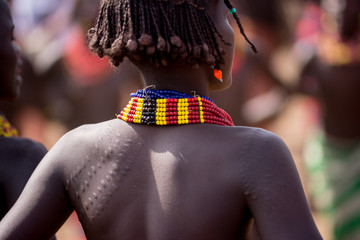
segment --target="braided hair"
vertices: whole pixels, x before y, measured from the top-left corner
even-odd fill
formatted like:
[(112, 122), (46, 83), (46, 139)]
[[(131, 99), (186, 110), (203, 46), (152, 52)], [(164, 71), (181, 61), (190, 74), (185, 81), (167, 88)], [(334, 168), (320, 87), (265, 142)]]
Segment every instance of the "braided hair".
[[(126, 57), (135, 62), (139, 61), (152, 63), (158, 66), (166, 66), (175, 61), (179, 61), (188, 65), (196, 69), (202, 64), (213, 65), (219, 66), (224, 64), (224, 50), (220, 47), (217, 37), (226, 45), (231, 45), (223, 37), (216, 28), (206, 10), (208, 0), (102, 0), (96, 25), (88, 31), (88, 46), (91, 51), (100, 57), (107, 56), (113, 65), (118, 66), (123, 60)], [(244, 37), (251, 45), (256, 53), (256, 48), (246, 36), (238, 15), (234, 11), (233, 15)], [(223, 0), (229, 9), (234, 9), (229, 0)]]

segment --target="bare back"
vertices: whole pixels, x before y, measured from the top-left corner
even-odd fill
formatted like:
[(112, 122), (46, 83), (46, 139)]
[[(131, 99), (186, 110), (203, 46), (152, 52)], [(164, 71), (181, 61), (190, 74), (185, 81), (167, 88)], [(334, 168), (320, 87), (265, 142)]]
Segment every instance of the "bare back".
[[(35, 231), (37, 225), (59, 226), (74, 208), (78, 214), (85, 231), (87, 239), (146, 239), (150, 240), (197, 239), (244, 239), (253, 217), (263, 239), (320, 239), (308, 208), (297, 172), (287, 148), (275, 135), (260, 129), (236, 127), (224, 127), (206, 124), (169, 127), (153, 127), (126, 123), (120, 120), (113, 120), (99, 124), (83, 126), (67, 134), (58, 142), (44, 159), (32, 178), (26, 189), (37, 188), (38, 202), (26, 203), (26, 198), (33, 198), (33, 191), (25, 191), (9, 218), (18, 211), (37, 210), (36, 219), (20, 220), (25, 222), (22, 227), (26, 226), (33, 229), (33, 239), (43, 239)], [(54, 220), (43, 222), (50, 214)], [(20, 226), (17, 237), (22, 238)], [(42, 214), (38, 214), (41, 205)]]
[(112, 239), (103, 235), (114, 236), (127, 236), (127, 239), (176, 239), (201, 239), (235, 239), (239, 234), (244, 233), (250, 217), (241, 188), (242, 182), (240, 169), (244, 169), (241, 160), (230, 156), (230, 151), (224, 145), (234, 146), (230, 139), (222, 138), (220, 134), (228, 129), (216, 126), (200, 126), (171, 127), (161, 128), (125, 124), (121, 122), (114, 125), (120, 125), (118, 131), (113, 132), (110, 128), (103, 132), (103, 136), (99, 136), (99, 145), (93, 148), (96, 152), (93, 156), (72, 169), (77, 169), (71, 174), (69, 192), (77, 210), (87, 233), (94, 234), (94, 239)]

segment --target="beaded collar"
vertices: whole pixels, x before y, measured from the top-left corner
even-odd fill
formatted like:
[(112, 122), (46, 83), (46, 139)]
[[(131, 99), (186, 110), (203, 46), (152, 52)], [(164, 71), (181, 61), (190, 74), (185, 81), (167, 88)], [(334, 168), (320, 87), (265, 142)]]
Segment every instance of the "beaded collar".
[(9, 123), (5, 117), (0, 114), (0, 137), (14, 137), (18, 136), (18, 133), (16, 129)]
[(131, 99), (128, 104), (118, 116), (117, 114), (117, 118), (128, 122), (151, 125), (177, 125), (192, 124), (207, 123), (225, 126), (235, 126), (229, 114), (222, 109), (216, 106), (210, 98), (202, 96), (193, 96), (183, 93), (170, 90), (159, 90), (143, 89), (131, 94)]

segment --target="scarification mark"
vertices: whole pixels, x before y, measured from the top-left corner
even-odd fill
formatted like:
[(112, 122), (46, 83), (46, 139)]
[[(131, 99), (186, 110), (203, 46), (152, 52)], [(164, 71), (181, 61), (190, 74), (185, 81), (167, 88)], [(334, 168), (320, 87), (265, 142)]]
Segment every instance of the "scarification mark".
[(113, 149), (110, 147), (108, 147), (108, 150), (110, 154), (113, 154)]
[(80, 185), (81, 192), (84, 193), (85, 193), (85, 189), (84, 185)]
[(114, 171), (118, 171), (119, 169), (119, 164), (117, 163), (113, 163), (112, 167)]
[(106, 181), (105, 180), (101, 180), (101, 185), (103, 189), (104, 187), (104, 190), (107, 186)]
[(108, 174), (106, 177), (107, 182), (109, 182), (109, 184), (112, 180), (112, 176), (111, 178)]
[(93, 195), (94, 199), (98, 199), (98, 194), (95, 192), (93, 192)]
[(69, 180), (66, 180), (65, 187), (66, 191), (70, 191), (69, 190), (71, 186), (71, 184)]
[[(69, 181), (65, 182), (68, 187), (79, 187), (75, 193), (75, 198), (82, 202), (83, 207), (78, 212), (79, 219), (93, 219), (100, 215), (105, 209), (108, 203), (113, 196), (115, 192), (119, 190), (123, 181), (131, 170), (133, 162), (137, 157), (139, 153), (139, 149), (143, 144), (139, 142), (131, 140), (124, 140), (120, 134), (116, 135), (117, 139), (112, 139), (109, 133), (103, 133), (104, 137), (99, 137), (99, 141), (95, 145), (95, 151), (94, 151), (86, 157), (85, 162), (81, 162), (72, 175)], [(111, 145), (105, 147), (103, 143), (108, 143), (111, 142)], [(97, 174), (100, 178), (95, 177)], [(94, 189), (90, 187), (94, 185)], [(93, 189), (89, 193), (89, 189)]]
[(84, 206), (86, 210), (89, 210), (89, 206), (88, 202), (84, 202)]

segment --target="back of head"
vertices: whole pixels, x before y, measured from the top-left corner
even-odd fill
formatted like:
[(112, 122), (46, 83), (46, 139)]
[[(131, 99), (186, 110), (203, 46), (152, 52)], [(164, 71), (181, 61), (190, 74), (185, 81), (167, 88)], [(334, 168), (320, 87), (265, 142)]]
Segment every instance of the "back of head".
[[(229, 44), (218, 31), (206, 10), (210, 4), (214, 4), (221, 0), (108, 0), (104, 0), (101, 4), (99, 15), (95, 27), (90, 29), (88, 35), (88, 43), (90, 50), (101, 57), (107, 56), (115, 66), (119, 65), (125, 56), (134, 62), (150, 63), (156, 66), (165, 66), (175, 63), (181, 63), (197, 69), (202, 64), (221, 66), (224, 62), (223, 56), (225, 51), (219, 45), (218, 39), (229, 46)], [(224, 0), (225, 4), (232, 10), (233, 8), (229, 0)], [(234, 10), (234, 17), (238, 18)]]

